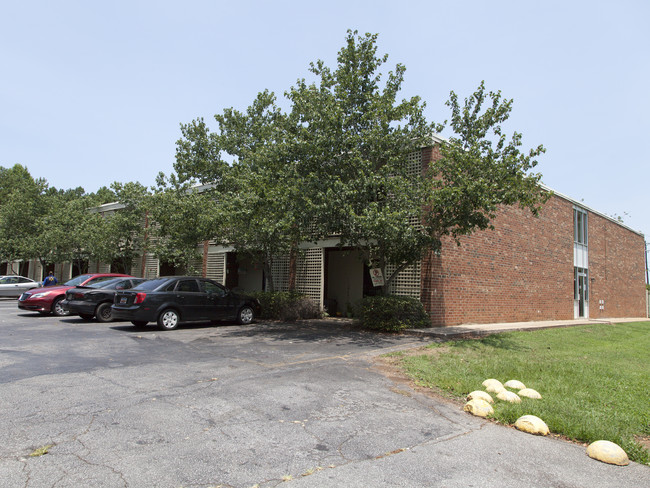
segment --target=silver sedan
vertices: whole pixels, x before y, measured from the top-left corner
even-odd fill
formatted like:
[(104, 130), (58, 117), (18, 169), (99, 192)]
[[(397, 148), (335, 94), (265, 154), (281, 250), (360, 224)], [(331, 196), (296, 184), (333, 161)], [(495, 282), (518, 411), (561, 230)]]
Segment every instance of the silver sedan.
[(37, 288), (41, 286), (41, 283), (25, 277), (19, 276), (2, 276), (0, 279), (0, 297), (19, 297), (23, 292), (33, 288)]

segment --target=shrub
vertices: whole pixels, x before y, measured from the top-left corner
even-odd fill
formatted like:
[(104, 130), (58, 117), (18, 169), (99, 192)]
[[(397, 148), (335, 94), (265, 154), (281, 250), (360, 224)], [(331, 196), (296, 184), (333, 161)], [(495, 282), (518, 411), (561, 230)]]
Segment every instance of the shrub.
[(260, 319), (266, 319), (288, 321), (313, 318), (318, 318), (322, 315), (320, 309), (316, 303), (306, 295), (296, 292), (257, 292), (250, 294), (260, 301), (261, 307)]
[(362, 326), (371, 329), (384, 331), (397, 332), (409, 328), (422, 328), (431, 326), (430, 320), (422, 304), (419, 300), (410, 297), (396, 296), (372, 296), (363, 298), (360, 305), (358, 313)]

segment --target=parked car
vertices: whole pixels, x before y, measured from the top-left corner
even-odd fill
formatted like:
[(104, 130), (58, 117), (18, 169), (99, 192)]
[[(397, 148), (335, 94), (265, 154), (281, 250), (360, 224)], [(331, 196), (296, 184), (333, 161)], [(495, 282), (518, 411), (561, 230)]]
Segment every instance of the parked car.
[(52, 314), (59, 316), (66, 316), (70, 313), (61, 306), (61, 301), (64, 299), (66, 291), (74, 287), (82, 285), (83, 286), (117, 277), (132, 277), (126, 274), (110, 273), (97, 273), (95, 274), (85, 274), (77, 276), (68, 281), (62, 285), (39, 288), (35, 288), (24, 293), (20, 297), (18, 301), (18, 308), (24, 310), (38, 312), (43, 315)]
[(28, 278), (21, 276), (2, 276), (0, 279), (0, 297), (19, 297), (24, 292), (30, 289), (41, 287), (40, 283)]
[(97, 321), (102, 323), (112, 321), (112, 316), (111, 307), (113, 303), (115, 294), (117, 290), (123, 290), (132, 288), (147, 280), (143, 278), (132, 278), (120, 277), (102, 281), (97, 281), (88, 285), (75, 287), (66, 291), (65, 298), (60, 305), (71, 314), (78, 315), (85, 320), (92, 320), (95, 316)]
[(173, 277), (163, 277), (146, 281), (130, 290), (116, 291), (112, 310), (113, 318), (131, 321), (133, 325), (143, 326), (150, 322), (156, 322), (161, 330), (175, 330), (181, 322), (200, 321), (235, 320), (241, 324), (250, 324), (261, 310), (258, 299), (236, 293), (209, 279), (189, 276), (175, 276)]

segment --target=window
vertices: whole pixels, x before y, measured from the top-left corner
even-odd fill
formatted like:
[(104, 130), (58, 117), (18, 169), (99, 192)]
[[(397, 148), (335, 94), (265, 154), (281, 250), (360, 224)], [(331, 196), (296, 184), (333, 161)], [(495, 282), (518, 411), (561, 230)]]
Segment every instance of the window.
[(574, 269), (574, 300), (588, 300), (589, 294), (589, 278), (588, 280), (589, 273), (587, 269), (576, 267)]
[(204, 290), (209, 294), (212, 294), (219, 297), (222, 297), (226, 295), (226, 292), (224, 288), (217, 284), (210, 281), (202, 281)]
[(588, 245), (588, 223), (587, 212), (583, 210), (578, 208), (574, 208), (574, 241), (579, 244)]
[(176, 291), (183, 292), (200, 292), (198, 284), (195, 280), (183, 280), (181, 281), (180, 281), (176, 289)]

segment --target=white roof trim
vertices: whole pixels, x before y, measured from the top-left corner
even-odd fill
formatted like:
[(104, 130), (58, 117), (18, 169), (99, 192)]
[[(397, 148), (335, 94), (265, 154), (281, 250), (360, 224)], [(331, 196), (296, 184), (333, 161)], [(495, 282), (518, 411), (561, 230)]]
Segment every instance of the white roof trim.
[(633, 229), (621, 222), (612, 217), (607, 215), (592, 208), (572, 198), (554, 190), (551, 188), (541, 183), (540, 182), (540, 187), (545, 190), (551, 192), (555, 195), (577, 206), (608, 220), (630, 231), (643, 237), (645, 237), (643, 233), (639, 231)]

